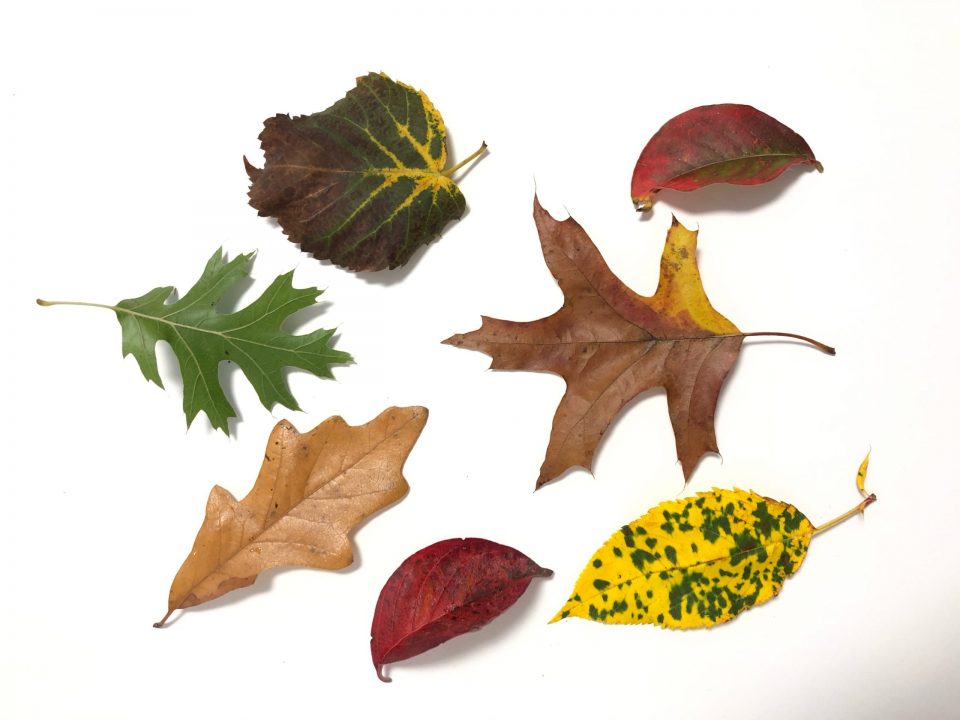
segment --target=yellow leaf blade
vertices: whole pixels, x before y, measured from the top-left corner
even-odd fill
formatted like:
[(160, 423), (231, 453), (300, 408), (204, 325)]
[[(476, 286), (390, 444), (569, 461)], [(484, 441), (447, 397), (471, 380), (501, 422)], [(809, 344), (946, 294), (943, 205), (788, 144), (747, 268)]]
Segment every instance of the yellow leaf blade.
[(865, 481), (869, 464), (870, 456), (870, 451), (864, 458), (858, 469), (856, 480), (856, 483), (858, 490), (862, 496), (866, 498), (869, 494), (865, 491)]
[(674, 336), (700, 337), (712, 335), (729, 335), (740, 334), (738, 328), (711, 305), (704, 289), (697, 261), (697, 245), (698, 231), (686, 229), (674, 216), (661, 257), (659, 284), (654, 297), (644, 299), (659, 316), (669, 321)]
[(747, 491), (715, 489), (691, 498), (664, 502), (615, 533), (592, 557), (576, 584), (569, 600), (551, 622), (570, 617), (580, 617), (606, 623), (631, 624), (652, 624), (681, 629), (710, 626), (729, 621), (741, 612), (776, 596), (786, 578), (793, 574), (804, 560), (814, 528), (797, 508)]

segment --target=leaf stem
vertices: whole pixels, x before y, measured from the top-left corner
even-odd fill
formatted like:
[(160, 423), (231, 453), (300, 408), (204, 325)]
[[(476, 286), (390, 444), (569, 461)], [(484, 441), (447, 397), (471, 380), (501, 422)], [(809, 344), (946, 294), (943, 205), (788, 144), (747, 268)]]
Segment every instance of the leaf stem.
[(811, 338), (797, 334), (784, 332), (762, 331), (764, 332), (751, 332), (742, 334), (743, 337), (772, 336), (786, 337), (796, 339), (807, 343), (815, 347), (825, 353), (832, 356), (836, 354), (836, 350), (832, 347)]
[(816, 535), (825, 531), (843, 522), (858, 513), (862, 513), (865, 508), (877, 500), (876, 495), (872, 493), (855, 507), (843, 514), (818, 527), (814, 528), (812, 535)]
[(41, 306), (70, 305), (76, 306), (97, 307), (116, 311), (117, 307), (109, 305), (96, 303), (75, 301), (49, 301), (37, 298), (36, 303)]
[(443, 171), (442, 176), (449, 177), (458, 170), (471, 162), (482, 154), (487, 150), (487, 145), (484, 140), (481, 145), (480, 148), (459, 163), (448, 169)]
[(168, 619), (174, 610), (175, 609), (169, 609), (165, 615), (160, 621), (153, 624), (153, 628), (162, 628), (167, 619)]

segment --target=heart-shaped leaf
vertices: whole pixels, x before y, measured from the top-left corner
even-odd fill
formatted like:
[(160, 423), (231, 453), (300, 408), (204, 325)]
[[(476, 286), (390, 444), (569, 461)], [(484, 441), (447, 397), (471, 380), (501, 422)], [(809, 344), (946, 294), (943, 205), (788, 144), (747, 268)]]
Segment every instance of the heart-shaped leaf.
[(446, 130), (439, 112), (424, 93), (379, 73), (357, 78), (357, 87), (349, 91), (344, 98), (322, 112), (297, 117), (281, 114), (266, 120), (260, 138), (265, 158), (264, 169), (257, 169), (244, 159), (251, 184), (249, 202), (263, 216), (275, 216), (289, 239), (314, 256), (355, 271), (378, 270), (405, 264), (417, 248), (433, 240), (449, 222), (462, 216), (466, 201), (450, 175), (484, 151), (485, 145), (457, 166), (447, 168)]

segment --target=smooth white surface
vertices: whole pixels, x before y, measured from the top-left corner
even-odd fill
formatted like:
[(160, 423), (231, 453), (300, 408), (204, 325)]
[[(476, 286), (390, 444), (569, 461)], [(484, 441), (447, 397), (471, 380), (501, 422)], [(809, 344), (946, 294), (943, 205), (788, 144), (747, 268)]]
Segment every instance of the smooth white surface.
[[(0, 716), (7, 718), (512, 717), (523, 711), (550, 717), (870, 718), (955, 716), (958, 701), (960, 579), (956, 564), (958, 379), (957, 295), (960, 102), (956, 90), (960, 6), (953, 2), (623, 3), (402, 4), (240, 3), (202, 10), (197, 3), (19, 3), (2, 11), (0, 50), (2, 105), (2, 424), (0, 650)], [(487, 372), (488, 357), (439, 344), (447, 335), (476, 328), (481, 314), (523, 321), (554, 312), (561, 296), (542, 260), (530, 212), (535, 183), (547, 209), (579, 219), (618, 276), (640, 293), (652, 294), (670, 212), (700, 232), (702, 276), (713, 305), (743, 329), (796, 331), (838, 346), (835, 359), (796, 344), (749, 341), (721, 397), (716, 426), (723, 458), (707, 457), (684, 489), (662, 392), (633, 403), (599, 447), (594, 476), (579, 470), (533, 494), (562, 380), (534, 373)], [(424, 89), (444, 115), (457, 160), (486, 140), (491, 152), (461, 180), (470, 212), (403, 270), (359, 277), (305, 256), (248, 206), (241, 156), (261, 159), (257, 137), (266, 116), (319, 112), (374, 69)], [(283, 416), (305, 431), (333, 413), (362, 424), (391, 404), (429, 406), (429, 421), (405, 468), (412, 492), (356, 532), (357, 563), (341, 573), (295, 569), (266, 573), (255, 586), (178, 616), (161, 632), (150, 627), (163, 614), (170, 581), (191, 546), (213, 483), (243, 496), (256, 476), (267, 432)], [(664, 499), (716, 486), (742, 486), (794, 503), (818, 524), (855, 505), (854, 471), (869, 446), (874, 454), (868, 485), (880, 499), (866, 514), (816, 539), (806, 563), (777, 599), (716, 630), (683, 633), (573, 621), (547, 625), (590, 555), (615, 529)], [(306, 414), (264, 410), (238, 373), (226, 375), (242, 419), (230, 440), (209, 430), (202, 416), (185, 432), (178, 376), (162, 352), (166, 393), (144, 381), (133, 359), (121, 360), (117, 321), (104, 310), (36, 307), (34, 297), (115, 302), (167, 283), (186, 289), (219, 244), (231, 254), (259, 249), (247, 302), (277, 274), (296, 266), (296, 284), (325, 287), (329, 307), (311, 326), (340, 327), (339, 345), (357, 358), (331, 382), (292, 372), (290, 382)], [(390, 669), (392, 686), (378, 682), (369, 659), (369, 624), (382, 582), (408, 554), (439, 539), (468, 534), (513, 545), (556, 572), (489, 627)], [(712, 187), (695, 194), (664, 193), (651, 218), (640, 220), (629, 202), (629, 176), (640, 149), (663, 122), (689, 107), (716, 102), (752, 103), (801, 132), (826, 167), (823, 175), (793, 171), (763, 188)]]

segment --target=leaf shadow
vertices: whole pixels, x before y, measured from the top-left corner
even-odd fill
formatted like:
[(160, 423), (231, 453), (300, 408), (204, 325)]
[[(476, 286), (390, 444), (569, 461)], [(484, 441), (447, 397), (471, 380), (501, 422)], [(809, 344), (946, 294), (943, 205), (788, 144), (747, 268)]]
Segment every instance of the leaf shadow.
[(253, 286), (255, 281), (250, 275), (246, 275), (228, 288), (217, 302), (215, 308), (218, 313), (225, 314), (229, 314), (237, 311), (241, 297)]
[(295, 334), (311, 322), (317, 319), (325, 313), (332, 305), (332, 301), (320, 300), (314, 304), (298, 311), (288, 316), (281, 324), (281, 329), (290, 334)]
[(468, 204), (459, 219), (454, 219), (445, 226), (437, 237), (417, 248), (412, 256), (404, 265), (392, 269), (373, 271), (361, 271), (355, 273), (356, 277), (369, 284), (390, 287), (402, 282), (407, 278), (420, 263), (425, 253), (433, 244), (443, 241), (450, 228), (460, 224), (470, 213), (470, 207)]
[(227, 423), (230, 437), (234, 439), (239, 439), (239, 427), (243, 421), (243, 413), (239, 408), (237, 397), (238, 377), (242, 376), (242, 369), (233, 362), (228, 360), (223, 360), (218, 365), (218, 381), (223, 392), (234, 412), (235, 416), (228, 419)]
[[(539, 592), (540, 580), (547, 580), (551, 578), (534, 578), (531, 584), (519, 599), (501, 615), (493, 619), (490, 623), (475, 630), (453, 638), (417, 656), (401, 661), (403, 669), (418, 669), (426, 671), (442, 666), (453, 660), (470, 654), (478, 644), (492, 647), (508, 638), (521, 625), (528, 622)], [(385, 675), (392, 677), (391, 669), (393, 664), (387, 664)]]
[(657, 192), (652, 211), (638, 213), (640, 221), (649, 221), (657, 211), (657, 205), (667, 205), (679, 211), (695, 215), (704, 215), (721, 212), (733, 212), (740, 213), (752, 211), (771, 203), (787, 192), (802, 175), (817, 171), (811, 165), (801, 168), (792, 168), (775, 180), (765, 183), (751, 186), (726, 183), (716, 183), (694, 191), (683, 192), (667, 189)]
[(229, 606), (253, 596), (259, 595), (270, 591), (275, 577), (282, 573), (303, 569), (296, 567), (279, 567), (269, 569), (260, 573), (253, 585), (238, 590), (232, 591), (214, 600), (192, 607), (176, 610), (164, 624), (161, 629), (173, 626), (188, 614), (201, 614)]

